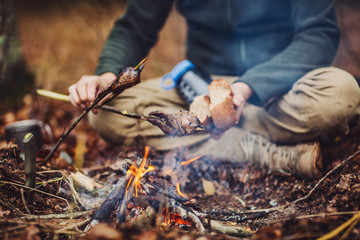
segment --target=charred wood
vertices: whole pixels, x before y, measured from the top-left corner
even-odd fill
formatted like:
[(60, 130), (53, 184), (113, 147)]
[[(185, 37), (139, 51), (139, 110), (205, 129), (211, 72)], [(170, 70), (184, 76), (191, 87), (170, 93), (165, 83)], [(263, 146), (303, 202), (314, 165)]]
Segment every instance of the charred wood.
[(120, 179), (111, 192), (107, 197), (99, 208), (95, 213), (92, 219), (92, 222), (95, 221), (99, 222), (108, 221), (111, 214), (119, 205), (120, 203), (123, 199), (125, 195), (126, 188), (128, 181), (126, 177), (127, 176), (125, 176)]

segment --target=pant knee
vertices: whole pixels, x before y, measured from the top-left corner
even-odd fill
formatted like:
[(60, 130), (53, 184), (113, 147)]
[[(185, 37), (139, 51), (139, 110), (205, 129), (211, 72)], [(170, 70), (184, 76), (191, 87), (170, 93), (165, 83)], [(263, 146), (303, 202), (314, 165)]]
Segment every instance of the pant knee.
[(121, 116), (117, 114), (112, 113), (103, 111), (100, 110), (97, 114), (90, 113), (88, 118), (90, 124), (102, 138), (111, 143), (116, 144), (123, 143), (123, 142), (127, 135), (129, 135), (129, 131), (135, 127), (135, 121), (131, 119), (126, 119)]
[(323, 101), (321, 101), (321, 108), (325, 110), (323, 114), (335, 115), (339, 114), (342, 116), (352, 116), (356, 112), (360, 102), (360, 89), (358, 84), (356, 80), (352, 75), (345, 71), (341, 69), (333, 67), (329, 67), (326, 73), (324, 73), (324, 77), (328, 83), (325, 85), (326, 87), (320, 95), (323, 96)]
[(349, 129), (349, 123), (359, 112), (360, 89), (354, 77), (345, 71), (334, 67), (329, 67), (315, 70), (307, 74), (296, 82), (291, 90), (281, 98), (266, 107), (264, 111), (259, 112), (263, 114), (258, 118), (262, 119), (262, 124), (266, 130), (270, 140), (282, 143), (293, 142), (299, 142), (319, 139), (322, 136), (344, 135), (348, 133)]
[(308, 127), (313, 131), (328, 132), (334, 132), (337, 134), (347, 134), (349, 130), (349, 121), (354, 118), (358, 110), (360, 102), (360, 90), (357, 81), (352, 75), (345, 71), (334, 67), (329, 67), (315, 70), (315, 74), (309, 78), (314, 83), (308, 92), (305, 92), (311, 97), (305, 105), (307, 109), (303, 117), (309, 117), (304, 121), (309, 124)]
[(352, 97), (357, 97), (357, 99), (360, 95), (360, 91), (359, 86), (356, 79), (351, 74), (344, 70), (334, 67), (329, 67), (329, 73), (326, 77), (330, 83), (328, 83), (332, 85), (339, 90), (339, 97), (343, 97), (345, 101), (347, 99), (351, 100)]

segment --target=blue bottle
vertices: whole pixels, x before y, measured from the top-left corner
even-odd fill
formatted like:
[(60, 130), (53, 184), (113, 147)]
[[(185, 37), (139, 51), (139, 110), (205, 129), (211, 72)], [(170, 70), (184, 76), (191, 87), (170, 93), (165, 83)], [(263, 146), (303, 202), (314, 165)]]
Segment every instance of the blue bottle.
[(163, 76), (161, 80), (161, 85), (163, 89), (168, 90), (172, 89), (175, 87), (179, 94), (186, 102), (190, 104), (196, 96), (204, 94), (208, 94), (208, 86), (212, 80), (211, 80), (210, 76), (204, 73), (194, 66), (195, 65), (188, 60), (184, 60), (176, 65), (171, 72)]

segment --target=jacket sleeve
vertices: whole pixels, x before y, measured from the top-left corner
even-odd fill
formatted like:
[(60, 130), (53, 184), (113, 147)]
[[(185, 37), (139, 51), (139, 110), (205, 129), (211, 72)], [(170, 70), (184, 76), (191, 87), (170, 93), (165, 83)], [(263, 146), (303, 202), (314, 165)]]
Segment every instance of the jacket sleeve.
[(173, 1), (169, 0), (158, 0), (154, 1), (144, 0), (131, 0), (128, 4), (125, 14), (117, 20), (109, 36), (99, 59), (99, 63), (95, 74), (101, 74), (106, 72), (110, 72), (117, 74), (124, 68), (130, 66), (136, 66), (140, 60), (146, 56), (151, 48), (156, 43), (159, 31), (163, 26), (169, 14), (173, 4)]
[(247, 84), (253, 89), (254, 94), (249, 100), (250, 103), (257, 105), (265, 105), (271, 98), (283, 95), (290, 90), (294, 82), (308, 72), (319, 67), (329, 66), (336, 52), (339, 39), (339, 33), (334, 6), (336, 1), (334, 0), (291, 0), (292, 8), (291, 16), (293, 23), (294, 36), (290, 45), (277, 55), (268, 61), (250, 69), (237, 80)]

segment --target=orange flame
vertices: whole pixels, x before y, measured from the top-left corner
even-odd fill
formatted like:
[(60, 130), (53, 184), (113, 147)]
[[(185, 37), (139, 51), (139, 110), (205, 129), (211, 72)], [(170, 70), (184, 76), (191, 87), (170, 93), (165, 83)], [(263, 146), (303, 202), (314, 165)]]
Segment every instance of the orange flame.
[(178, 183), (176, 183), (176, 189), (178, 194), (182, 197), (184, 197), (184, 195), (181, 191), (180, 188), (180, 184)]
[(138, 189), (140, 185), (140, 181), (141, 179), (146, 173), (151, 171), (155, 169), (155, 167), (153, 166), (149, 166), (146, 168), (145, 168), (147, 161), (149, 151), (149, 147), (147, 146), (146, 145), (144, 156), (140, 166), (137, 168), (136, 164), (133, 164), (127, 172), (127, 174), (130, 178), (128, 182), (128, 184), (126, 188), (126, 196), (128, 193), (129, 188), (132, 182), (134, 187), (135, 192), (134, 195), (137, 196), (138, 196)]
[(191, 163), (197, 160), (203, 156), (201, 155), (198, 156), (193, 158), (189, 160), (182, 162), (181, 163), (182, 166), (187, 166)]

